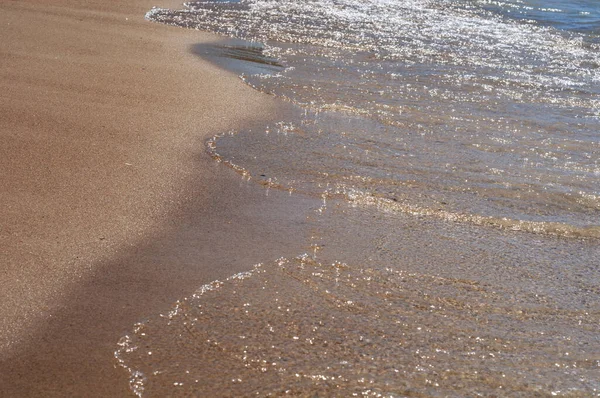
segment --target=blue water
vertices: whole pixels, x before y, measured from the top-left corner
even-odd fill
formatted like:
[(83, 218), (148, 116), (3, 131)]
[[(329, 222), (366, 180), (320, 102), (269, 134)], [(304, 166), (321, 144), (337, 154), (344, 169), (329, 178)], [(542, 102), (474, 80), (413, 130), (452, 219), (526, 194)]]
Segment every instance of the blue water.
[(590, 34), (596, 36), (600, 31), (600, 2), (595, 0), (482, 0), (476, 0), (467, 2), (471, 5), (489, 11), (500, 14), (506, 17), (525, 21), (543, 26), (547, 26), (562, 30), (572, 31)]

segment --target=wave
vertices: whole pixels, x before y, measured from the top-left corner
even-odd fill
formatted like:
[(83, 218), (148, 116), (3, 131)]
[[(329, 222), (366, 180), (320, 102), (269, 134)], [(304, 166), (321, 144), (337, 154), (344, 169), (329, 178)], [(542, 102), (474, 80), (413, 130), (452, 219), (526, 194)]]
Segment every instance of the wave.
[[(597, 393), (600, 386), (594, 376), (599, 364), (578, 342), (588, 341), (594, 334), (600, 313), (552, 308), (543, 296), (531, 297), (520, 303), (505, 300), (507, 293), (500, 288), (468, 279), (449, 278), (385, 268), (362, 268), (339, 262), (324, 264), (304, 255), (291, 259), (282, 258), (271, 264), (258, 264), (251, 271), (205, 285), (190, 297), (179, 301), (165, 316), (137, 325), (133, 334), (122, 338), (115, 356), (130, 372), (132, 385), (137, 395), (276, 396), (288, 395), (365, 396), (400, 396), (424, 394), (428, 396), (488, 395), (500, 392), (504, 395), (557, 395), (580, 396)], [(565, 356), (558, 355), (554, 340), (567, 329), (573, 338), (561, 342)], [(552, 324), (554, 329), (539, 328), (543, 324)]]
[[(226, 158), (217, 152), (217, 141), (221, 138), (227, 136), (233, 137), (237, 133), (232, 131), (226, 134), (219, 134), (208, 139), (206, 143), (207, 152), (213, 159), (224, 164), (234, 170), (244, 178), (266, 187), (291, 192), (301, 193), (327, 199), (340, 199), (357, 206), (366, 206), (387, 212), (395, 212), (419, 216), (432, 217), (446, 221), (468, 223), (479, 226), (499, 228), (506, 230), (564, 237), (569, 238), (587, 238), (596, 239), (600, 238), (600, 225), (579, 226), (558, 222), (522, 220), (505, 217), (498, 217), (449, 211), (441, 208), (426, 207), (404, 200), (386, 197), (358, 189), (354, 185), (333, 184), (322, 191), (318, 190), (318, 184), (307, 189), (298, 188), (301, 184), (297, 184), (281, 181), (275, 177), (253, 176), (250, 170)], [(367, 177), (355, 176), (348, 179), (353, 181), (363, 180)]]

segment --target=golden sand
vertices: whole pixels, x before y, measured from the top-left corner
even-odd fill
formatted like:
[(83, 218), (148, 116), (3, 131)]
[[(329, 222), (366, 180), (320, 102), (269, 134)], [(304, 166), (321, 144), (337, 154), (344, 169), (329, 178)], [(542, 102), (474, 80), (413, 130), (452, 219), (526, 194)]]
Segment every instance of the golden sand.
[(278, 223), (259, 218), (265, 207), (277, 215), (277, 207), (262, 200), (263, 192), (241, 185), (231, 172), (213, 162), (205, 153), (203, 142), (209, 136), (271, 116), (275, 101), (246, 87), (234, 76), (192, 55), (188, 50), (193, 44), (217, 39), (208, 34), (163, 26), (144, 21), (144, 13), (154, 5), (175, 7), (177, 2), (139, 0), (127, 1), (38, 0), (1, 2), (0, 9), (0, 206), (0, 392), (9, 396), (129, 396), (125, 372), (115, 366), (113, 355), (117, 339), (137, 321), (168, 306), (203, 283), (243, 270), (269, 254), (282, 241), (293, 241), (292, 214), (282, 210)]

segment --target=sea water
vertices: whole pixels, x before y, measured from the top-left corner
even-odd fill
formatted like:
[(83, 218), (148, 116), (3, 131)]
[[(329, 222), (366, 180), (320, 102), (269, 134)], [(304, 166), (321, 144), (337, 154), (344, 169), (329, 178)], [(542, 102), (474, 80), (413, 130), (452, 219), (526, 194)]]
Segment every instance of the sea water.
[(172, 312), (140, 324), (122, 340), (116, 357), (132, 376), (132, 388), (139, 394), (358, 396), (600, 396), (600, 248), (600, 43), (600, 6), (593, 1), (371, 0), (244, 0), (188, 3), (184, 10), (152, 9), (147, 16), (149, 20), (215, 32), (242, 40), (193, 50), (208, 57), (215, 52), (248, 64), (241, 76), (248, 84), (293, 105), (263, 130), (225, 132), (206, 143), (211, 156), (269, 189), (289, 190), (293, 195), (309, 195), (322, 200), (310, 217), (313, 233), (306, 241), (307, 252), (257, 265), (248, 273), (208, 285), (176, 304)]

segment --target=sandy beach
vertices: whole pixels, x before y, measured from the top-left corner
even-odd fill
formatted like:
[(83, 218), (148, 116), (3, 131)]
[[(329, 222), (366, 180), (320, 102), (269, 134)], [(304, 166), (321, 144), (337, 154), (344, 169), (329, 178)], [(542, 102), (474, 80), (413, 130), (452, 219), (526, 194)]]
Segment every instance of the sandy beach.
[[(464, 8), (458, 2), (397, 0), (271, 1), (196, 3), (181, 11), (180, 0), (11, 0), (0, 3), (0, 397), (243, 396), (598, 396), (600, 301), (598, 155), (598, 35), (551, 29), (556, 12), (540, 10), (538, 26), (512, 18), (512, 6), (498, 14), (483, 5)], [(580, 24), (596, 6), (565, 19)]]
[[(232, 171), (214, 162), (205, 152), (203, 141), (215, 133), (235, 129), (269, 117), (276, 106), (274, 100), (245, 86), (237, 77), (195, 57), (188, 49), (197, 43), (215, 40), (216, 36), (145, 22), (143, 14), (153, 6), (177, 6), (177, 2), (139, 0), (124, 2), (56, 0), (48, 1), (10, 1), (0, 4), (0, 135), (0, 202), (0, 396), (128, 396), (127, 373), (116, 366), (113, 354), (117, 340), (137, 321), (168, 308), (172, 303), (204, 283), (247, 269), (249, 265), (275, 256), (303, 230), (302, 200), (278, 202), (276, 192), (267, 197), (262, 189), (243, 183)], [(301, 206), (293, 213), (282, 206)]]

